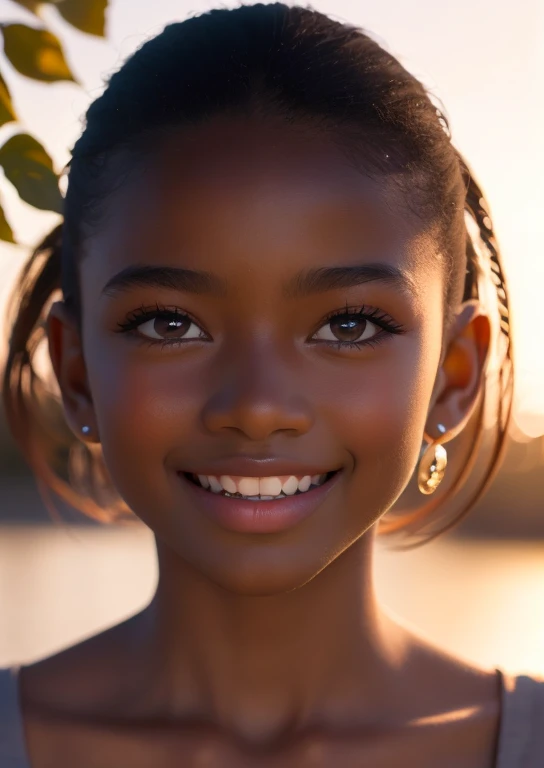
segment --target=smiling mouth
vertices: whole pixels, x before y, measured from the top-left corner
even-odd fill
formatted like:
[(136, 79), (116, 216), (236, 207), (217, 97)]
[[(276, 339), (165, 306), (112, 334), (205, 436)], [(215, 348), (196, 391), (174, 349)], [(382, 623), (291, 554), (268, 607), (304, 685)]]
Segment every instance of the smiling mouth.
[(253, 501), (272, 501), (305, 494), (327, 483), (339, 470), (335, 470), (327, 473), (315, 475), (294, 475), (263, 477), (246, 477), (203, 475), (183, 472), (184, 477), (193, 484), (213, 494), (229, 498)]

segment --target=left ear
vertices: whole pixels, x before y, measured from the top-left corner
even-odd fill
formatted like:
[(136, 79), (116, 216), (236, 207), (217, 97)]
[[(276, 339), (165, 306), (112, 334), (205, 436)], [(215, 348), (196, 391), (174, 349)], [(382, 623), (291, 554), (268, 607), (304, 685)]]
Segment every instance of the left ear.
[(486, 363), (490, 348), (491, 330), (489, 318), (483, 314), (481, 306), (477, 300), (470, 300), (462, 304), (452, 323), (448, 336), (447, 347), (437, 377), (427, 424), (431, 435), (436, 434), (436, 424), (443, 424), (450, 439), (460, 432), (469, 420), (476, 406), (482, 386)]

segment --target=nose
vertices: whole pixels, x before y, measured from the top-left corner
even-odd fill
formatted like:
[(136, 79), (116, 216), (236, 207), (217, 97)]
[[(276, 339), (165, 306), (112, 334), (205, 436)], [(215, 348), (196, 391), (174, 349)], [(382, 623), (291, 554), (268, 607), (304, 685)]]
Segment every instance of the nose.
[(206, 402), (202, 412), (202, 419), (207, 431), (216, 432), (227, 429), (236, 430), (252, 441), (264, 441), (276, 432), (286, 432), (292, 435), (301, 435), (309, 431), (313, 423), (312, 408), (301, 383), (302, 376), (271, 350), (253, 347), (229, 355), (228, 367), (222, 366), (217, 375), (220, 384)]

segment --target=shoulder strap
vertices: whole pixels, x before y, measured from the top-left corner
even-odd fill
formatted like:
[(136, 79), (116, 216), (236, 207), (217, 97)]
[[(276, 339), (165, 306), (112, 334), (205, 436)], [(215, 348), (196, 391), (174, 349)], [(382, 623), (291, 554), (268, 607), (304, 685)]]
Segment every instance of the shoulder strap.
[(502, 712), (498, 747), (497, 768), (542, 768), (544, 764), (544, 679), (526, 675), (513, 675), (502, 672)]
[(30, 768), (27, 757), (21, 713), (18, 684), (18, 676), (19, 666), (10, 668), (0, 669), (0, 767), (5, 768)]

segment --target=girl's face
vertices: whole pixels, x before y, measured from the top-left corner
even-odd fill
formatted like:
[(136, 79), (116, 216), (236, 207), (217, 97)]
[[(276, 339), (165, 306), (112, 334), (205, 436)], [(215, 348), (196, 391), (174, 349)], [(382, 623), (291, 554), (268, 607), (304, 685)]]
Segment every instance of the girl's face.
[[(442, 353), (444, 265), (421, 221), (407, 213), (393, 192), (354, 169), (334, 143), (286, 126), (222, 119), (171, 135), (110, 198), (105, 217), (87, 241), (81, 267), (85, 385), (81, 387), (78, 423), (91, 423), (101, 443), (107, 466), (123, 499), (168, 548), (217, 583), (241, 594), (270, 594), (296, 588), (311, 579), (368, 530), (402, 493), (417, 462)], [(320, 490), (310, 490), (294, 519), (273, 510), (278, 501), (252, 502), (220, 499), (193, 484), (184, 473), (257, 477), (323, 474), (339, 470)], [(246, 526), (238, 513), (244, 506), (251, 519), (257, 507), (261, 528)], [(245, 493), (256, 493), (250, 481)]]

